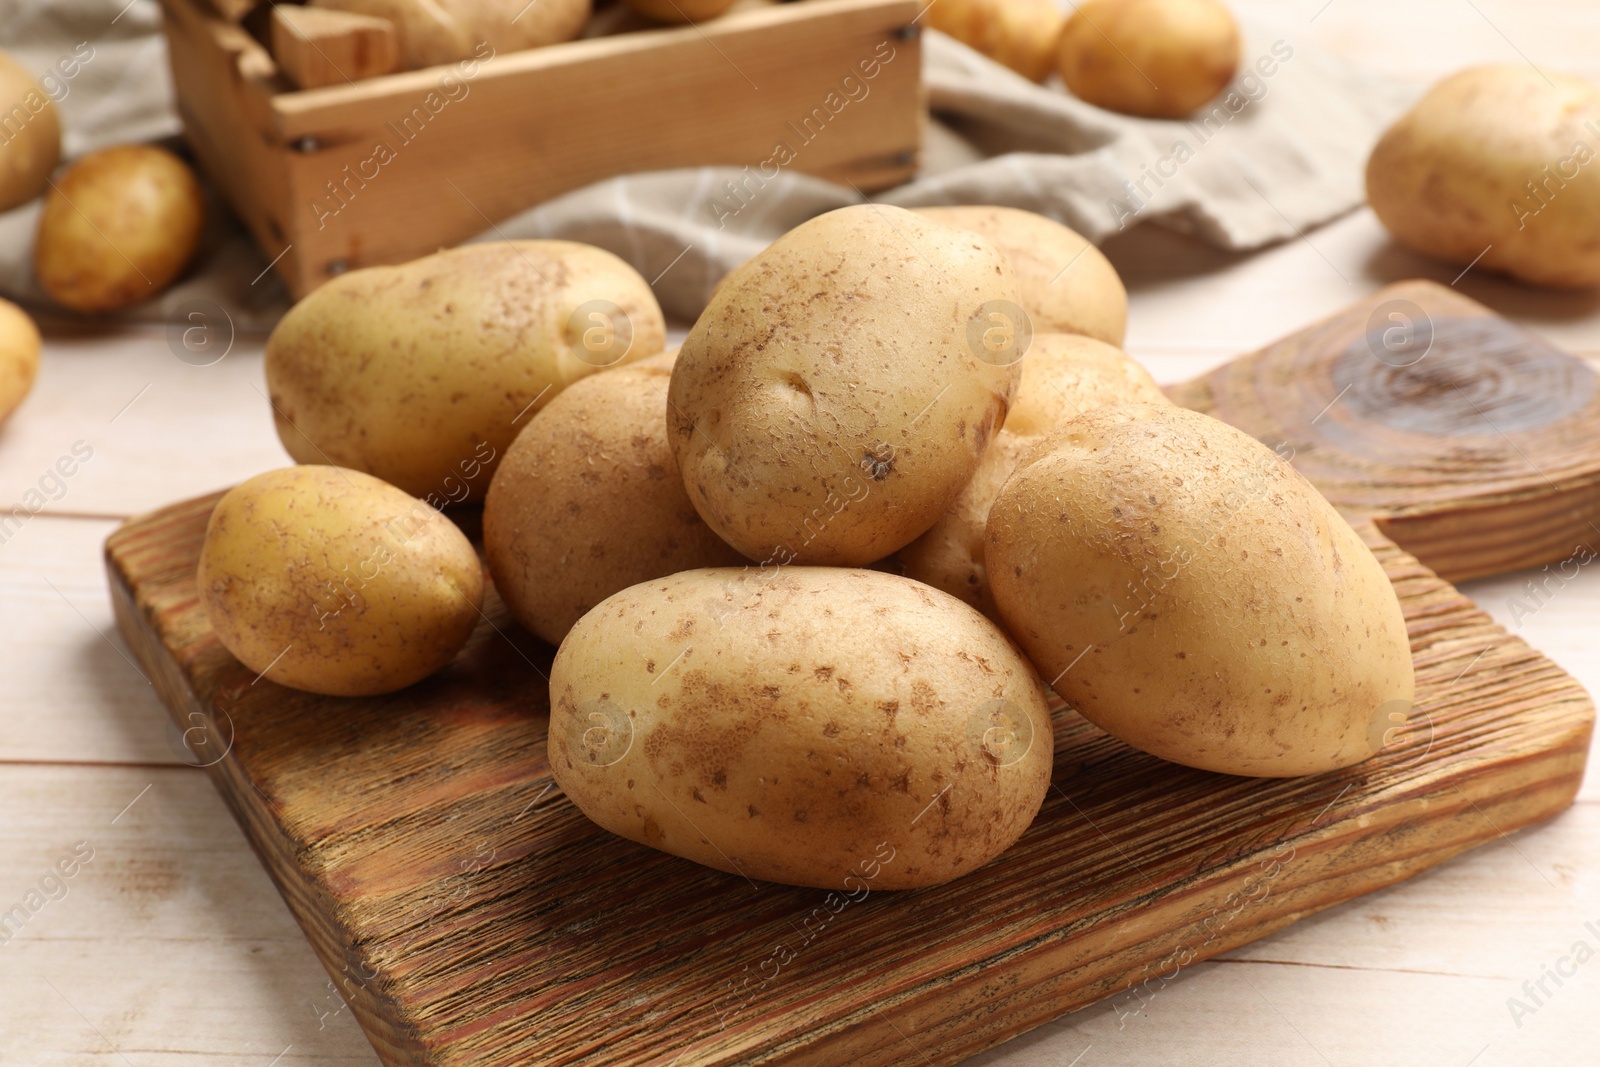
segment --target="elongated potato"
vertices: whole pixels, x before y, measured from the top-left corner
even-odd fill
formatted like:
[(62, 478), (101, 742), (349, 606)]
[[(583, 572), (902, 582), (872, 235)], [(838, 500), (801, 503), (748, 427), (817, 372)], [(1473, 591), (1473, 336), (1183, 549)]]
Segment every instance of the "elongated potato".
[(1000, 64), (1035, 82), (1043, 82), (1054, 69), (1058, 41), (1067, 17), (1052, 0), (924, 0), (925, 24), (951, 36)]
[(1600, 284), (1600, 128), (1600, 88), (1577, 78), (1521, 65), (1495, 65), (1463, 70), (1441, 81), (1383, 135), (1370, 156), (1366, 172), (1367, 194), (1376, 215), (1399, 241), (1419, 251), (1458, 264), (1506, 273), (1534, 285), (1590, 288)]
[(646, 580), (700, 567), (737, 566), (745, 560), (705, 525), (688, 498), (666, 434), (666, 395), (675, 354), (665, 354), (576, 382), (542, 410), (517, 437), (494, 476), (484, 507), (484, 548), (495, 587), (520, 623), (551, 644), (559, 644), (580, 616), (613, 593)]
[(1137, 748), (1189, 766), (1239, 775), (1286, 776), (1323, 772), (1358, 762), (1377, 752), (1393, 711), (1409, 711), (1415, 688), (1407, 629), (1392, 585), (1358, 535), (1297, 471), (1255, 439), (1215, 419), (1171, 405), (1124, 404), (1068, 419), (1036, 446), (1002, 491), (989, 516), (985, 548), (990, 585), (1004, 623), (1061, 696), (1092, 722)]
[(550, 763), (557, 783), (588, 817), (614, 833), (722, 870), (789, 884), (851, 889), (850, 877), (876, 889), (934, 885), (970, 871), (1007, 849), (1031, 822), (1048, 787), (1052, 758), (1051, 727), (1041, 683), (1000, 629), (955, 599), (909, 580), (870, 570), (791, 567), (698, 570), (644, 583), (610, 597), (576, 623), (557, 655), (551, 673)]
[(60, 160), (60, 126), (54, 103), (34, 76), (4, 52), (0, 52), (0, 212), (8, 211), (39, 196)]
[(973, 476), (949, 510), (930, 529), (898, 553), (903, 574), (955, 596), (992, 618), (999, 619), (985, 574), (984, 533), (990, 510), (1009, 477), (1036, 442), (1062, 421), (1104, 406), (1127, 402), (1166, 403), (1165, 395), (1146, 370), (1119, 350), (1087, 337), (1065, 334), (1037, 334), (1023, 363), (1022, 379), (1005, 427), (997, 436)]
[(463, 99), (471, 89), (466, 80), (476, 75), (476, 61), (491, 60), (498, 54), (534, 48), (577, 38), (592, 12), (592, 0), (452, 0), (442, 3), (435, 0), (313, 0), (311, 5), (383, 18), (394, 24), (399, 38), (402, 63), (408, 70), (459, 62), (465, 64), (461, 78), (452, 81), (449, 74), (438, 84), (441, 98)]
[(997, 206), (918, 207), (917, 213), (941, 223), (980, 234), (1004, 253), (1017, 278), (1022, 306), (1031, 318), (1033, 332), (1081, 334), (1119, 347), (1124, 341), (1127, 313), (1127, 292), (1114, 267), (1092, 243), (1066, 226), (1032, 212)]
[(1081, 0), (1060, 35), (1059, 71), (1069, 91), (1089, 103), (1121, 113), (1158, 118), (1183, 118), (1220, 93), (1233, 79), (1240, 60), (1240, 34), (1229, 9), (1217, 0)]
[(300, 466), (273, 471), (251, 478), (222, 496), (208, 522), (196, 576), (200, 600), (219, 641), (249, 669), (278, 684), (322, 694), (348, 696), (388, 693), (418, 681), (452, 661), (480, 619), (484, 587), (482, 569), (470, 542), (454, 524), (425, 503), (361, 472), (325, 466)]
[(599, 248), (567, 241), (523, 241), (472, 244), (396, 266), (361, 269), (331, 280), (300, 301), (280, 322), (267, 342), (265, 368), (277, 431), (288, 453), (300, 462), (332, 463), (365, 471), (436, 505), (482, 498), (501, 457), (526, 421), (569, 384), (597, 371), (657, 354), (664, 347), (665, 322), (648, 284), (627, 263)]
[(0, 298), (0, 424), (4, 423), (30, 392), (36, 378), (40, 359), (41, 341), (40, 333), (30, 317), (14, 304)]
[(829, 212), (794, 229), (726, 277), (682, 346), (669, 393), (673, 445), (692, 502), (710, 527), (752, 560), (862, 566), (885, 557), (923, 532), (950, 506), (1002, 424), (1020, 373), (1019, 330), (1026, 328), (1014, 276), (1002, 255), (985, 239), (893, 207), (863, 204)]

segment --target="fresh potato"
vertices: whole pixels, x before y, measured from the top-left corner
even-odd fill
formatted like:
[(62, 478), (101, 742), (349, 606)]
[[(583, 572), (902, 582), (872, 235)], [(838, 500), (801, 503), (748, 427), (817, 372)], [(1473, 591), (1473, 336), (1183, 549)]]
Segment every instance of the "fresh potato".
[(582, 615), (611, 594), (641, 582), (694, 568), (741, 565), (745, 560), (706, 526), (690, 503), (667, 437), (665, 413), (668, 384), (675, 354), (665, 354), (574, 383), (539, 413), (517, 437), (493, 478), (484, 507), (484, 548), (495, 586), (519, 623), (543, 639), (557, 645)]
[(823, 214), (788, 233), (726, 278), (684, 342), (668, 393), (672, 441), (692, 502), (710, 527), (746, 556), (758, 561), (861, 565), (886, 557), (931, 526), (964, 486), (1003, 421), (1020, 373), (1020, 352), (1005, 348), (1011, 322), (993, 324), (990, 317), (1019, 311), (1017, 285), (1005, 258), (987, 240), (893, 207), (860, 204)]
[[(524, 50), (577, 38), (591, 15), (592, 0), (458, 0), (442, 3), (431, 0), (311, 0), (312, 6), (383, 18), (395, 25), (403, 64), (408, 70), (453, 63), (488, 60), (500, 53)], [(444, 82), (441, 92), (453, 92), (451, 83)]]
[(1015, 841), (1036, 815), (1049, 783), (1053, 748), (1050, 717), (1036, 673), (997, 627), (954, 599), (909, 580), (865, 569), (699, 569), (633, 586), (604, 601), (575, 624), (552, 665), (549, 758), (555, 781), (589, 818), (613, 833), (713, 867), (750, 877), (801, 885), (851, 888), (851, 874), (875, 888), (910, 888), (948, 881), (989, 861)]
[(1240, 58), (1240, 35), (1229, 9), (1215, 0), (1083, 0), (1068, 21), (1060, 37), (1058, 69), (1069, 90), (1088, 103), (1125, 114), (1159, 118), (1184, 118), (1220, 93), (1234, 78)]
[(925, 0), (922, 9), (926, 17), (925, 24), (954, 38), (1032, 81), (1043, 82), (1054, 68), (1058, 40), (1065, 22), (1065, 15), (1052, 0)]
[(698, 23), (722, 14), (732, 5), (733, 0), (626, 0), (629, 7), (646, 17), (668, 23)]
[(1421, 252), (1454, 262), (1506, 273), (1534, 285), (1590, 288), (1600, 283), (1600, 168), (1594, 161), (1600, 146), (1600, 88), (1572, 76), (1541, 72), (1525, 64), (1475, 67), (1452, 75), (1435, 86), (1381, 137), (1367, 162), (1367, 197), (1380, 220), (1399, 241)]
[(169, 151), (149, 145), (121, 145), (90, 153), (71, 165), (45, 199), (34, 247), (34, 271), (41, 286), (59, 305), (75, 311), (91, 313), (119, 311), (163, 293), (186, 270), (200, 246), (206, 218), (200, 185), (189, 166)]
[(648, 284), (627, 263), (600, 248), (564, 241), (519, 241), (467, 245), (396, 266), (362, 269), (330, 280), (295, 305), (276, 327), (266, 346), (265, 368), (278, 433), (290, 455), (300, 462), (327, 462), (366, 471), (436, 505), (483, 497), (495, 466), (526, 421), (569, 384), (606, 367), (646, 358), (663, 349), (666, 324)]
[(1415, 689), (1406, 626), (1393, 587), (1358, 535), (1297, 471), (1255, 439), (1219, 421), (1172, 405), (1125, 404), (1087, 413), (1061, 424), (1026, 457), (991, 509), (984, 545), (990, 585), (1003, 622), (1061, 696), (1087, 718), (1134, 747), (1189, 766), (1238, 775), (1285, 776), (1322, 772), (1360, 762), (1380, 749), (1391, 712), (1409, 710)]
[(282, 685), (323, 694), (347, 696), (382, 694), (411, 685), (453, 660), (480, 618), (484, 587), (479, 560), (464, 533), (430, 506), (367, 474), (326, 466), (300, 466), (260, 474), (225, 493), (210, 517), (200, 555), (197, 582), (201, 603), (220, 642), (250, 670)]
[(1127, 402), (1166, 403), (1165, 395), (1143, 367), (1116, 348), (1090, 338), (1067, 334), (1038, 334), (1023, 361), (1021, 381), (1004, 429), (998, 434), (974, 474), (945, 515), (898, 555), (903, 574), (955, 596), (992, 618), (999, 619), (985, 575), (983, 539), (990, 509), (1009, 477), (1036, 442), (1062, 421), (1101, 407)]
[(0, 298), (0, 423), (4, 423), (22, 402), (30, 391), (37, 375), (41, 349), (41, 338), (37, 328), (29, 316), (14, 304)]
[(0, 52), (0, 212), (9, 211), (39, 196), (44, 190), (60, 159), (60, 125), (54, 104), (36, 79), (4, 52)]
[(1017, 277), (1023, 309), (1030, 315), (1034, 332), (1082, 334), (1118, 347), (1124, 342), (1127, 312), (1127, 293), (1115, 269), (1097, 247), (1070, 228), (1031, 212), (996, 205), (917, 208), (917, 213), (941, 223), (980, 234), (992, 242), (1006, 257)]

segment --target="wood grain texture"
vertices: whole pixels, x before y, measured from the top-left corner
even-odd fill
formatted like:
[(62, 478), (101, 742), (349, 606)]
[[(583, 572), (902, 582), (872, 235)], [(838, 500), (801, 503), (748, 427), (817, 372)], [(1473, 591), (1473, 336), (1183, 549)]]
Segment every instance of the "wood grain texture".
[(272, 55), (281, 71), (297, 88), (306, 89), (349, 83), (394, 72), (399, 66), (399, 41), (394, 25), (388, 20), (334, 9), (274, 5), (271, 15)]
[[(446, 66), (296, 92), (271, 70), (271, 58), (238, 27), (198, 10), (199, 0), (164, 0), (178, 104), (197, 155), (254, 234), (296, 297), (343, 270), (407, 260), (460, 242), (518, 211), (604, 178), (642, 171), (717, 164), (790, 169), (873, 191), (901, 183), (915, 172), (921, 137), (920, 42), (914, 25), (917, 0), (818, 0), (731, 13), (703, 24), (585, 39)], [(875, 69), (867, 94), (830, 114), (825, 103), (865, 61)], [(818, 108), (823, 120), (800, 129)], [(773, 154), (781, 141), (791, 154)]]
[(432, 680), (389, 698), (343, 701), (290, 692), (254, 678), (217, 644), (195, 599), (194, 566), (212, 496), (128, 522), (106, 544), (114, 599), (122, 631), (174, 714), (227, 752), (209, 771), (386, 1064), (456, 1065), (952, 1063), (1057, 1015), (1262, 936), (1309, 913), (1387, 884), (1566, 807), (1580, 783), (1594, 712), (1581, 688), (1368, 525), (1362, 526), (1404, 603), (1419, 677), (1418, 709), (1378, 758), (1340, 773), (1292, 780), (1242, 780), (1169, 765), (1120, 745), (1066, 709), (1057, 709), (1055, 784), (1038, 819), (1016, 847), (973, 875), (934, 889), (894, 893), (842, 887), (836, 894), (750, 883), (620, 840), (590, 825), (550, 781), (544, 750), (547, 650), (514, 630), (497, 602), (459, 662)]
[(1394, 284), (1313, 326), (1168, 391), (1175, 401), (1238, 426), (1285, 455), (1341, 510), (1373, 519), (1379, 529), (1446, 578), (1457, 581), (1568, 560), (1571, 575), (1600, 551), (1600, 380), (1593, 367), (1448, 288), (1425, 280)]

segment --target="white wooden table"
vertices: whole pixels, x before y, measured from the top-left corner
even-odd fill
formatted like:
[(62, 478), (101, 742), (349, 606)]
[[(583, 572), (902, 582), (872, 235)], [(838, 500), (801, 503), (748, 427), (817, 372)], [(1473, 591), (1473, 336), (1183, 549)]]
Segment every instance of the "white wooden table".
[[(159, 330), (89, 334), (51, 331), (36, 393), (0, 434), (0, 502), (7, 510), (80, 440), (94, 453), (41, 513), (0, 545), (0, 708), (0, 913), (23, 904), (28, 922), (0, 947), (0, 1065), (376, 1064), (376, 1059), (203, 773), (184, 765), (175, 731), (114, 634), (99, 551), (121, 517), (219, 488), (285, 462), (261, 394), (260, 338), (243, 338), (221, 364), (198, 368), (176, 360)], [(1600, 786), (1591, 774), (1574, 809), (1550, 823), (1476, 850), (1399, 886), (1322, 913), (1216, 961), (1191, 966), (1134, 1017), (1092, 1006), (972, 1061), (994, 1067), (1125, 1065), (1475, 1065), (1600, 1063)], [(1295, 242), (1249, 257), (1226, 256), (1156, 230), (1132, 230), (1107, 246), (1132, 291), (1129, 349), (1165, 381), (1180, 380), (1282, 335), (1402, 276), (1450, 281), (1457, 271), (1396, 249), (1364, 210)], [(1330, 0), (1232, 0), (1233, 5), (1296, 42), (1346, 54), (1418, 82), (1472, 62), (1529, 60), (1600, 81), (1600, 6), (1589, 0)], [(1597, 693), (1600, 689), (1600, 568), (1590, 568), (1515, 629)], [(1574, 352), (1600, 357), (1600, 295), (1537, 293), (1469, 272), (1459, 288)], [(1505, 624), (1522, 579), (1512, 576), (1474, 583), (1466, 591)], [(1510, 996), (1534, 1009), (1513, 1017)]]

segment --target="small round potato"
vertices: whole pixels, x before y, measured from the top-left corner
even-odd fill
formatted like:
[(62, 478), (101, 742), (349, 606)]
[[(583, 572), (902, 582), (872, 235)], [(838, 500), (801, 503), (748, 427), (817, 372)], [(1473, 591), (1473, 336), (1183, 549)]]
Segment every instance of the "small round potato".
[(484, 587), (481, 565), (469, 541), (455, 525), (426, 504), (364, 473), (326, 466), (298, 466), (253, 477), (223, 495), (209, 519), (196, 578), (202, 605), (220, 642), (250, 670), (291, 688), (336, 696), (380, 695), (411, 685), (449, 663), (466, 642), (481, 615)]
[(1456, 73), (1436, 85), (1380, 139), (1369, 158), (1366, 174), (1368, 199), (1380, 220), (1402, 244), (1453, 263), (1503, 272), (1537, 286), (1590, 287), (1600, 285), (1600, 118), (1600, 88), (1576, 78), (1523, 65), (1481, 66)]
[(924, 0), (925, 24), (956, 39), (998, 63), (1035, 82), (1043, 82), (1054, 69), (1058, 42), (1066, 17), (1053, 0)]
[(1410, 710), (1415, 688), (1407, 629), (1396, 594), (1376, 558), (1341, 516), (1294, 468), (1252, 437), (1215, 419), (1172, 405), (1123, 404), (1094, 411), (1060, 424), (1029, 453), (996, 500), (988, 520), (985, 550), (992, 593), (1004, 623), (1061, 696), (1085, 717), (1135, 748), (1193, 767), (1239, 775), (1292, 777), (1353, 765), (1379, 751), (1392, 713)]
[(677, 24), (702, 22), (722, 14), (732, 5), (733, 0), (626, 0), (629, 7), (640, 14), (660, 22)]
[(40, 333), (31, 318), (17, 306), (0, 298), (0, 424), (4, 423), (22, 402), (30, 391), (36, 378), (40, 359), (41, 341)]
[(577, 381), (541, 411), (517, 437), (494, 476), (484, 506), (484, 549), (494, 585), (520, 624), (556, 646), (581, 616), (613, 593), (647, 580), (695, 568), (741, 565), (745, 560), (705, 525), (688, 498), (666, 434), (666, 396), (675, 354), (666, 354)]
[(725, 279), (683, 344), (668, 394), (672, 441), (692, 501), (709, 526), (749, 558), (763, 562), (862, 565), (881, 559), (913, 540), (936, 521), (967, 482), (1004, 418), (1020, 374), (1022, 311), (1011, 267), (988, 240), (891, 206), (867, 204), (830, 211), (789, 232)]
[(60, 159), (60, 126), (54, 103), (34, 77), (4, 52), (0, 52), (0, 212), (9, 211), (39, 196), (44, 190)]
[(1031, 667), (996, 626), (953, 598), (898, 576), (852, 568), (698, 569), (634, 586), (607, 599), (576, 623), (552, 665), (549, 758), (555, 780), (587, 817), (616, 834), (721, 870), (772, 881), (828, 888), (912, 888), (948, 881), (994, 858), (1016, 841), (1037, 813), (1049, 784), (1053, 753), (1052, 729), (1042, 685)]
[(399, 265), (362, 269), (330, 280), (295, 305), (279, 323), (266, 345), (265, 369), (278, 434), (288, 452), (299, 462), (327, 462), (366, 471), (437, 506), (482, 498), (500, 458), (529, 419), (569, 384), (605, 368), (639, 360), (663, 350), (665, 321), (647, 282), (623, 260), (599, 248), (572, 242), (543, 240), (471, 244)]
[(949, 510), (934, 526), (898, 554), (904, 575), (942, 590), (999, 620), (985, 574), (983, 540), (989, 513), (1003, 486), (1029, 450), (1060, 422), (1091, 410), (1124, 402), (1166, 403), (1166, 397), (1147, 370), (1119, 350), (1090, 338), (1068, 334), (1037, 334), (1024, 361), (1021, 381), (1004, 429), (997, 436), (971, 479)]
[(1092, 243), (1066, 226), (1031, 212), (996, 205), (917, 208), (917, 213), (944, 224), (977, 233), (991, 241), (1005, 256), (1016, 274), (1023, 308), (1030, 315), (1034, 332), (1082, 334), (1118, 347), (1124, 342), (1127, 313), (1127, 292), (1114, 267)]
[(198, 251), (205, 224), (204, 202), (199, 184), (191, 169), (170, 151), (147, 145), (122, 145), (90, 153), (71, 165), (47, 196), (39, 222), (34, 253), (34, 270), (41, 286), (59, 305), (78, 312), (101, 313), (125, 309), (161, 294), (183, 273)]
[(1234, 78), (1240, 58), (1240, 35), (1231, 13), (1217, 0), (1084, 0), (1068, 20), (1059, 42), (1059, 71), (1069, 90), (1088, 103), (1114, 111), (1152, 118), (1183, 118), (1219, 94)]

